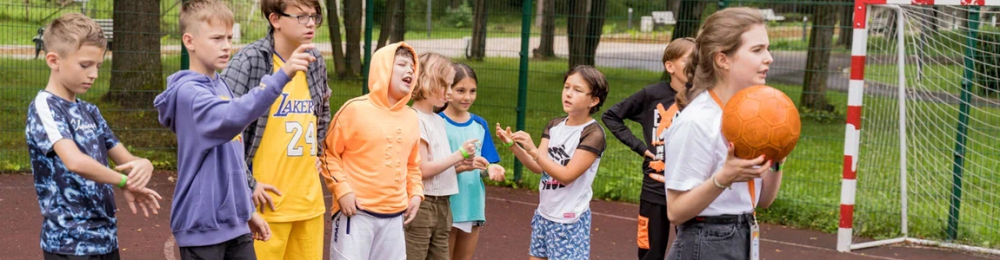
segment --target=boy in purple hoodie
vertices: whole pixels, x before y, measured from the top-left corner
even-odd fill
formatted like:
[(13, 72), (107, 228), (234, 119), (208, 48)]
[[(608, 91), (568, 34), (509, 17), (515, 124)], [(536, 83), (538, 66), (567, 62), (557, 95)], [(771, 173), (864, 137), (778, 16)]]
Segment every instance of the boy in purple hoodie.
[(246, 176), (248, 170), (243, 159), (244, 149), (241, 133), (246, 126), (266, 112), (294, 73), (305, 70), (316, 59), (305, 51), (315, 48), (311, 45), (300, 45), (280, 70), (263, 78), (260, 85), (239, 98), (234, 97), (216, 71), (226, 68), (231, 49), (233, 14), (221, 3), (214, 0), (195, 0), (184, 3), (180, 16), (180, 25), (183, 43), (191, 55), (190, 70), (180, 71), (168, 77), (168, 88), (155, 99), (154, 104), (158, 111), (160, 123), (176, 133), (178, 142), (178, 177), (172, 203), (171, 229), (180, 249), (182, 259), (256, 259), (252, 239), (269, 240), (270, 230), (266, 222), (254, 211)]

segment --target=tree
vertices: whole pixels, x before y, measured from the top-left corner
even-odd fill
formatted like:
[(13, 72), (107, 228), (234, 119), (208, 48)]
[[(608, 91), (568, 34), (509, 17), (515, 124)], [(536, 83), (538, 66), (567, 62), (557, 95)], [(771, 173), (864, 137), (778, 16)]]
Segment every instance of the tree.
[(546, 0), (537, 0), (535, 1), (536, 5), (536, 8), (535, 27), (542, 27), (543, 18), (545, 7), (548, 1)]
[[(701, 14), (700, 10), (703, 10), (704, 5), (701, 3), (704, 1), (694, 0), (678, 0), (681, 2), (677, 16), (677, 22), (672, 33), (672, 40), (687, 37), (695, 37), (700, 25), (700, 18)], [(697, 9), (700, 12), (696, 12)]]
[(814, 12), (814, 22), (812, 26), (806, 63), (806, 69), (804, 77), (803, 92), (801, 98), (801, 105), (815, 111), (833, 111), (833, 106), (829, 104), (826, 96), (828, 72), (831, 44), (832, 46), (833, 27), (836, 23), (836, 14), (820, 8), (816, 8)]
[(473, 13), (473, 26), (471, 44), (471, 52), (468, 58), (481, 61), (485, 56), (486, 26), (487, 28), (486, 0), (474, 0)]
[(852, 43), (853, 35), (853, 23), (854, 5), (848, 5), (843, 7), (840, 13), (840, 22), (839, 29), (840, 31), (837, 43), (837, 45), (841, 45), (848, 46)]
[(668, 4), (667, 3), (668, 8), (671, 12), (675, 14), (679, 14), (680, 12), (680, 8), (682, 1), (683, 0), (666, 0)]
[[(386, 0), (385, 9), (383, 15), (383, 17), (380, 22), (380, 31), (376, 49), (379, 49), (387, 44), (387, 42), (389, 39), (389, 35), (392, 31), (394, 16), (396, 12), (397, 8), (393, 8), (398, 6), (397, 2), (398, 0)], [(367, 8), (373, 8), (372, 6)]]
[(393, 16), (393, 23), (392, 30), (390, 35), (389, 42), (392, 43), (404, 41), (406, 29), (405, 21), (406, 15), (406, 0), (397, 0), (396, 10)]
[(607, 0), (591, 0), (591, 5), (587, 33), (585, 42), (587, 58), (585, 64), (590, 65), (594, 65), (595, 63), (596, 52), (603, 30), (603, 26), (606, 13)]
[(596, 51), (603, 29), (604, 16), (606, 4), (606, 0), (570, 0), (569, 3), (571, 14), (568, 25), (568, 38), (570, 50), (569, 65), (571, 68), (579, 65), (594, 65)]
[[(352, 10), (344, 12), (344, 22), (346, 43), (345, 54), (346, 61), (345, 68), (350, 69), (349, 76), (353, 76), (360, 75), (362, 66), (361, 57), (361, 47), (362, 15), (363, 11), (362, 4), (362, 0), (344, 0), (344, 10)], [(366, 8), (374, 8), (370, 6)]]
[(342, 47), (342, 42), (340, 30), (340, 25), (337, 2), (334, 0), (328, 0), (326, 4), (327, 8), (327, 22), (330, 34), (334, 66), (337, 76), (342, 78), (347, 76), (348, 74), (344, 57), (344, 53)]
[(456, 9), (460, 7), (463, 1), (464, 0), (451, 0), (451, 2), (450, 6), (452, 9)]
[(567, 30), (569, 46), (569, 67), (572, 68), (579, 64), (585, 64), (585, 60), (584, 58), (586, 49), (585, 45), (586, 29), (588, 20), (587, 18), (588, 0), (569, 0), (570, 17), (568, 17)]
[(540, 2), (544, 2), (543, 11), (541, 21), (541, 37), (539, 45), (533, 52), (536, 58), (547, 59), (555, 56), (554, 51), (555, 20), (555, 0), (539, 0)]
[(143, 1), (114, 1), (113, 6), (114, 35), (112, 52), (114, 60), (120, 62), (112, 62), (112, 73), (109, 91), (101, 98), (107, 102), (112, 102), (121, 104), (123, 108), (149, 108), (157, 94), (163, 90), (163, 83), (160, 53), (160, 26), (159, 22), (160, 0), (145, 0)]

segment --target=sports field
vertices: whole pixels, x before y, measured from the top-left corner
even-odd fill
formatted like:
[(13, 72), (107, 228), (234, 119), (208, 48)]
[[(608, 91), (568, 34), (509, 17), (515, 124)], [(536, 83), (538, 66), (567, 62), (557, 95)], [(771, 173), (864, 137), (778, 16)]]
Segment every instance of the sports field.
[[(903, 245), (889, 246), (849, 253), (837, 253), (833, 247), (836, 235), (775, 225), (762, 225), (762, 259), (810, 259), (823, 260), (856, 259), (860, 260), (933, 259), (990, 259), (995, 256), (978, 255), (935, 248), (926, 248)], [(487, 191), (487, 223), (480, 236), (479, 245), (474, 259), (526, 259), (530, 234), (530, 221), (538, 200), (538, 193), (521, 189), (489, 187)], [(0, 175), (0, 208), (4, 210), (0, 217), (0, 260), (41, 259), (42, 253), (38, 241), (41, 219), (31, 175)], [(169, 228), (170, 200), (175, 185), (167, 179), (174, 173), (157, 171), (148, 186), (163, 195), (162, 208), (159, 215), (154, 215), (147, 219), (129, 212), (122, 197), (117, 196), (119, 249), (122, 259), (175, 260), (180, 258)], [(591, 259), (636, 259), (635, 241), (637, 204), (601, 201), (592, 201), (591, 208), (593, 213), (591, 251)], [(329, 240), (330, 223), (328, 219), (325, 238)], [(324, 249), (324, 259), (328, 259), (328, 250)]]

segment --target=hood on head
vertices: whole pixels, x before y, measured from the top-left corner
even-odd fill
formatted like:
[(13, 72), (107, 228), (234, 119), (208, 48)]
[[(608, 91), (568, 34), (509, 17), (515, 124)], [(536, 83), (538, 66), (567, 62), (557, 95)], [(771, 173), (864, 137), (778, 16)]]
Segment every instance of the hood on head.
[(395, 104), (389, 104), (388, 94), (394, 68), (395, 51), (399, 48), (405, 48), (412, 53), (414, 60), (413, 62), (414, 66), (413, 79), (417, 79), (420, 71), (416, 53), (413, 48), (404, 42), (400, 42), (385, 46), (374, 53), (370, 64), (368, 85), (370, 90), (370, 99), (376, 106), (393, 110), (405, 107), (411, 98), (412, 84), (409, 92)]

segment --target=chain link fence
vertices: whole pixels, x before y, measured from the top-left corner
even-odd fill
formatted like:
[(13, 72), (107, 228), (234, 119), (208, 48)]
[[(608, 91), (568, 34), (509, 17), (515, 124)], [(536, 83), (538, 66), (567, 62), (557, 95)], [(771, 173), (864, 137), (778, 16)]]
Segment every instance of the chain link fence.
[[(366, 57), (381, 45), (404, 40), (419, 52), (436, 52), (471, 66), (478, 75), (478, 97), (470, 111), (486, 119), (491, 127), (498, 123), (527, 131), (537, 139), (548, 120), (563, 115), (560, 98), (563, 75), (573, 64), (594, 64), (607, 76), (612, 90), (596, 119), (608, 108), (645, 86), (665, 79), (662, 52), (672, 38), (694, 35), (702, 20), (719, 8), (742, 6), (757, 8), (768, 20), (768, 30), (774, 62), (768, 76), (768, 84), (784, 91), (800, 106), (803, 124), (801, 141), (786, 164), (783, 187), (774, 205), (760, 216), (766, 221), (835, 232), (838, 220), (840, 179), (843, 163), (844, 120), (850, 56), (852, 1), (736, 1), (680, 0), (658, 1), (630, 0), (615, 1), (601, 0), (327, 0), (323, 3), (324, 21), (314, 40), (325, 57), (329, 69), (332, 110), (338, 109), (343, 102), (366, 92)], [(134, 154), (151, 159), (158, 169), (175, 169), (174, 136), (158, 124), (150, 98), (164, 89), (166, 76), (180, 70), (182, 61), (177, 20), (181, 0), (138, 1), (158, 4), (153, 7), (102, 0), (10, 0), (0, 4), (0, 101), (0, 173), (30, 173), (30, 163), (24, 137), (25, 109), (47, 82), (48, 69), (42, 58), (35, 58), (37, 30), (63, 13), (82, 12), (95, 19), (112, 19), (114, 39), (98, 79), (91, 90), (80, 98), (98, 105), (116, 133)], [(641, 158), (607, 132), (608, 143), (593, 187), (595, 198), (638, 202), (642, 184)], [(224, 0), (236, 16), (236, 49), (265, 36), (269, 28), (256, 0)], [(501, 149), (502, 164), (508, 169), (508, 182), (495, 184), (537, 189), (539, 175), (520, 170), (511, 154)], [(644, 136), (638, 123), (626, 123), (640, 139)], [(128, 41), (122, 37), (151, 39), (155, 36), (154, 42)], [(141, 21), (156, 21), (155, 26), (133, 26)], [(128, 57), (115, 67), (114, 56)]]

